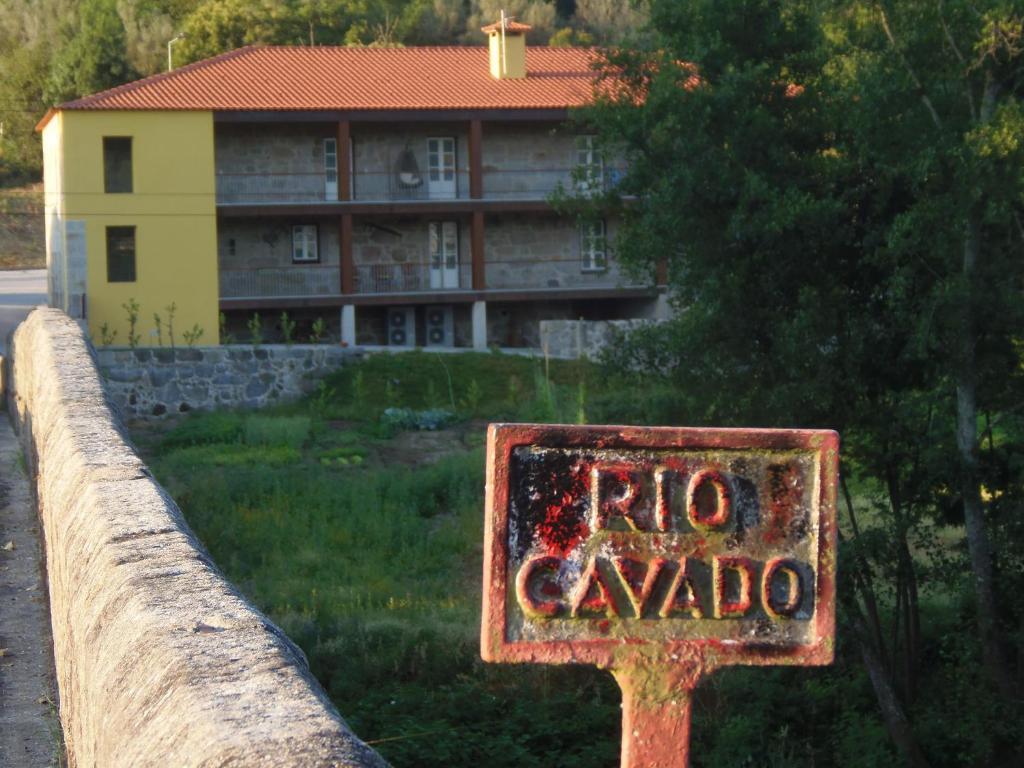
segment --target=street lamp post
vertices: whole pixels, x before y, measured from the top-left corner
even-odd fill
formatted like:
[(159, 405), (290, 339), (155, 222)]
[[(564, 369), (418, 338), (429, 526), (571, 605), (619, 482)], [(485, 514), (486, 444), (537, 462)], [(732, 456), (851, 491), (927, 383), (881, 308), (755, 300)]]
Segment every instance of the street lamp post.
[(179, 34), (167, 42), (167, 68), (168, 72), (173, 71), (172, 48), (173, 44), (185, 38), (184, 34)]

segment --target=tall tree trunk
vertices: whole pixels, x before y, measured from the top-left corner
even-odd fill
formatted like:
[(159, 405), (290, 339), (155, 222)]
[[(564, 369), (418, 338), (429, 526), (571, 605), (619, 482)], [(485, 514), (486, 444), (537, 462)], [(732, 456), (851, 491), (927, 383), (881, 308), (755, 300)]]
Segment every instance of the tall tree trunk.
[(915, 737), (912, 726), (884, 667), (870, 640), (857, 607), (851, 600), (847, 607), (852, 620), (852, 630), (860, 649), (863, 661), (876, 696), (887, 732), (905, 761), (912, 768), (931, 768)]
[(962, 272), (966, 293), (963, 301), (960, 346), (956, 380), (957, 402), (957, 421), (956, 434), (961, 467), (961, 490), (963, 501), (966, 533), (977, 605), (979, 630), (984, 664), (990, 677), (1006, 699), (1012, 698), (1013, 692), (998, 632), (994, 590), (991, 546), (986, 527), (980, 489), (978, 456), (976, 386), (976, 347), (974, 313), (975, 287), (977, 263), (981, 250), (981, 212), (974, 206), (967, 215)]

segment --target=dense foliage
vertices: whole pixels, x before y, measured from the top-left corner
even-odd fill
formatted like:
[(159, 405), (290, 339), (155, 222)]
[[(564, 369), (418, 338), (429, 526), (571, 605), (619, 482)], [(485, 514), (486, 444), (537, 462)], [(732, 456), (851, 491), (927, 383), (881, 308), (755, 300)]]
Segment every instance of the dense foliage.
[(859, 657), (870, 679), (888, 734), (905, 761), (915, 765), (1016, 765), (1022, 761), (1019, 676), (1024, 670), (1021, 500), (1024, 493), (1024, 421), (1022, 417), (1024, 137), (1024, 4), (1017, 2), (865, 2), (665, 0), (652, 2), (653, 45), (610, 53), (604, 101), (581, 117), (612, 151), (626, 154), (630, 171), (607, 203), (620, 206), (625, 220), (617, 245), (620, 256), (641, 270), (667, 260), (677, 318), (620, 346), (612, 361), (674, 388), (694, 423), (833, 426), (843, 433), (844, 492), (856, 481), (863, 498), (844, 493), (843, 624), (850, 663)]
[(180, 34), (185, 36), (172, 48), (175, 67), (249, 44), (308, 45), (484, 45), (480, 27), (497, 19), (501, 10), (534, 26), (529, 43), (554, 45), (606, 43), (637, 33), (644, 14), (615, 0), (325, 0), (0, 0), (0, 185), (41, 177), (40, 147), (32, 129), (50, 105), (166, 70), (168, 41)]

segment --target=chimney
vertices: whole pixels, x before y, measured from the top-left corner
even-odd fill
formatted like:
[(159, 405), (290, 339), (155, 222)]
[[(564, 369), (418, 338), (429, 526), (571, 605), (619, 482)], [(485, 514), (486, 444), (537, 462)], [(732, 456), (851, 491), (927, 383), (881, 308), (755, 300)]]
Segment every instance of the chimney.
[(489, 36), (489, 55), (491, 76), (497, 79), (512, 79), (525, 78), (527, 74), (526, 65), (526, 43), (525, 36), (532, 26), (514, 21), (502, 11), (500, 21), (481, 28)]

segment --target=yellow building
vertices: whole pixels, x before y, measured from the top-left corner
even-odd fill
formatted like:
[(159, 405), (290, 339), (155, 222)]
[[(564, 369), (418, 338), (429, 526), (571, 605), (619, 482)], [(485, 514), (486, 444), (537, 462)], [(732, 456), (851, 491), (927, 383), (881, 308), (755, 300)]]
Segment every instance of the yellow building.
[(176, 343), (182, 344), (184, 334), (202, 332), (200, 343), (218, 343), (218, 290), (213, 132), (213, 116), (211, 111), (143, 111), (56, 109), (41, 122), (44, 156), (46, 234), (50, 303), (85, 322), (95, 343), (129, 344), (132, 331), (127, 307), (138, 305), (134, 334), (142, 346), (156, 345), (156, 318), (159, 314), (165, 343), (171, 322)]

